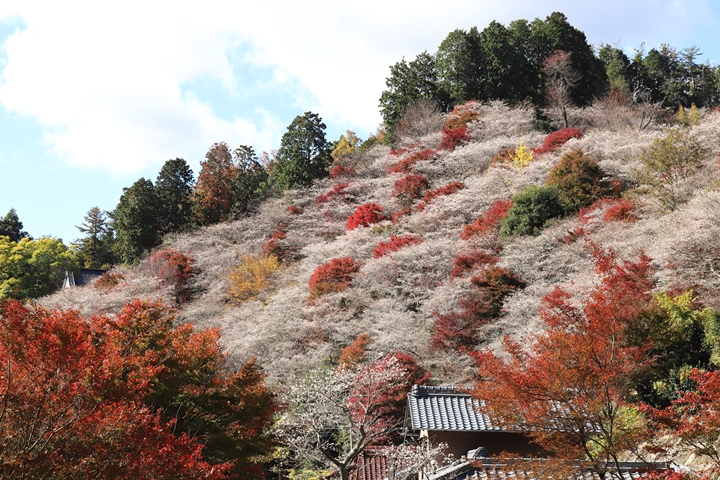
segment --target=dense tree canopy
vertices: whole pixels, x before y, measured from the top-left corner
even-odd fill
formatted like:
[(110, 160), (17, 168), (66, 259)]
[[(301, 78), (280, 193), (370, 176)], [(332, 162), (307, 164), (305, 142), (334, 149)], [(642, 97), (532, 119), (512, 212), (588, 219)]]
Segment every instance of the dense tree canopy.
[(106, 213), (102, 211), (97, 207), (92, 207), (85, 216), (83, 224), (75, 227), (86, 235), (74, 243), (81, 253), (81, 262), (83, 267), (88, 268), (106, 268), (115, 263), (116, 257), (113, 250), (114, 246), (114, 231), (107, 222)]
[(192, 195), (194, 182), (193, 173), (186, 161), (180, 158), (166, 161), (158, 174), (155, 184), (155, 190), (158, 202), (160, 222), (163, 233), (176, 232), (189, 227), (192, 221)]
[(0, 236), (8, 236), (12, 241), (17, 242), (24, 238), (30, 238), (28, 233), (23, 230), (23, 225), (18, 216), (14, 208), (11, 208), (7, 214), (0, 220)]
[(232, 211), (231, 216), (235, 218), (245, 214), (257, 206), (260, 202), (266, 198), (269, 175), (266, 169), (260, 161), (253, 148), (245, 145), (241, 145), (233, 153), (235, 160), (237, 170), (232, 185)]
[(161, 226), (158, 211), (158, 201), (153, 183), (149, 180), (141, 178), (130, 187), (123, 189), (123, 193), (116, 208), (112, 213), (113, 226), (117, 234), (117, 247), (119, 255), (123, 262), (132, 264), (140, 260), (143, 253), (159, 245)]

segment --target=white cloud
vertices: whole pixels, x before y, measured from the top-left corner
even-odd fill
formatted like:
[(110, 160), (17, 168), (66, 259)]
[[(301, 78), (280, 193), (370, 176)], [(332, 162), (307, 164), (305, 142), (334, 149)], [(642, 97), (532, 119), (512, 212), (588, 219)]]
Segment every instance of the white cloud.
[[(215, 141), (252, 144), (259, 150), (276, 147), (288, 120), (285, 112), (257, 111), (265, 106), (252, 103), (254, 91), (244, 91), (254, 68), (270, 69), (271, 79), (261, 88), (298, 105), (298, 112), (309, 109), (320, 113), (327, 123), (337, 124), (340, 130), (355, 128), (361, 136), (374, 128), (380, 120), (377, 103), (391, 64), (427, 49), (432, 52), (452, 29), (476, 26), (482, 28), (494, 19), (506, 24), (518, 18), (541, 18), (556, 10), (565, 12), (573, 25), (585, 31), (591, 41), (622, 42), (624, 47), (671, 33), (668, 43), (676, 41), (693, 12), (703, 12), (706, 23), (709, 13), (708, 0), (643, 0), (631, 1), (609, 0), (600, 5), (567, 0), (549, 1), (513, 0), (497, 1), (457, 0), (444, 8), (436, 0), (343, 2), (327, 1), (290, 2), (277, 0), (261, 2), (136, 2), (1, 2), (0, 19), (12, 19), (24, 25), (3, 45), (6, 60), (0, 80), (0, 102), (7, 110), (36, 118), (45, 130), (49, 148), (72, 164), (118, 171), (136, 171), (146, 165), (177, 156), (202, 153)], [(211, 82), (228, 101), (241, 98), (249, 109), (228, 120), (210, 107), (211, 98), (198, 98), (186, 85), (193, 81)]]

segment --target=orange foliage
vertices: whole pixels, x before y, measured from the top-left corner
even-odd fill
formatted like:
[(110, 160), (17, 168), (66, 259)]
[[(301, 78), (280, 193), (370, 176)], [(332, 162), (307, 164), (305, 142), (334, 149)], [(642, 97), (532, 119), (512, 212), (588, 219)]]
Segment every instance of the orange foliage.
[(308, 282), (310, 290), (308, 300), (311, 301), (329, 293), (341, 292), (347, 289), (351, 286), (352, 279), (359, 270), (362, 264), (349, 257), (335, 258), (326, 263), (319, 266), (311, 276)]

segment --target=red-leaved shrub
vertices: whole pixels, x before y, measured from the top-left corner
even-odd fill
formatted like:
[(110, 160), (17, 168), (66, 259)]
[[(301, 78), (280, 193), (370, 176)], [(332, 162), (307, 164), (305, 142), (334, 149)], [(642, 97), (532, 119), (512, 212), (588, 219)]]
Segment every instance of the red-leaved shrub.
[(415, 245), (422, 243), (422, 239), (418, 237), (411, 235), (397, 236), (391, 235), (390, 240), (386, 242), (380, 242), (374, 251), (374, 258), (379, 258), (399, 250), (408, 246)]
[(417, 162), (431, 159), (435, 155), (435, 151), (427, 148), (420, 151), (414, 153), (406, 158), (400, 160), (397, 164), (390, 168), (389, 173), (412, 173), (413, 170), (412, 167)]
[(476, 345), (480, 342), (477, 336), (477, 328), (499, 317), (502, 312), (502, 305), (505, 298), (516, 290), (524, 288), (526, 284), (510, 271), (499, 267), (494, 266), (485, 270), (480, 274), (471, 278), (471, 282), (477, 289), (462, 299), (457, 303), (461, 311), (444, 314), (435, 313), (434, 334), (431, 340), (431, 346), (435, 348), (465, 352), (472, 351)]
[(443, 129), (442, 133), (443, 137), (440, 145), (437, 149), (441, 150), (446, 150), (453, 151), (458, 145), (466, 143), (470, 141), (470, 139), (466, 126), (453, 129)]
[(468, 273), (481, 267), (489, 267), (493, 266), (499, 261), (499, 257), (495, 254), (482, 250), (472, 250), (466, 253), (461, 253), (457, 254), (454, 260), (453, 266), (450, 271), (450, 277), (453, 278), (460, 277)]
[(471, 100), (464, 104), (455, 106), (452, 111), (448, 116), (443, 128), (448, 130), (462, 128), (466, 127), (468, 123), (479, 118), (480, 114), (477, 110), (479, 106), (478, 101)]
[(346, 230), (352, 230), (360, 226), (368, 226), (371, 224), (375, 224), (387, 219), (382, 206), (372, 203), (368, 203), (359, 206), (348, 219), (346, 225)]
[(295, 205), (291, 205), (287, 207), (287, 212), (291, 215), (300, 215), (304, 213), (304, 209)]
[(630, 200), (623, 198), (611, 201), (613, 204), (607, 209), (603, 217), (603, 221), (614, 221), (633, 222), (639, 220), (639, 217), (634, 212), (634, 205)]
[(514, 203), (511, 199), (497, 201), (490, 206), (486, 212), (477, 219), (474, 223), (464, 226), (460, 236), (464, 240), (469, 240), (474, 237), (483, 237), (495, 233), (499, 233), (502, 221)]
[(583, 134), (581, 131), (575, 128), (566, 128), (552, 133), (546, 137), (542, 147), (538, 149), (532, 149), (533, 155), (539, 155), (557, 150), (561, 146), (567, 142), (570, 138), (574, 138), (578, 139), (582, 138)]
[(288, 259), (292, 253), (296, 250), (296, 246), (287, 245), (281, 241), (286, 240), (287, 236), (286, 230), (288, 226), (286, 223), (279, 223), (276, 228), (264, 241), (262, 245), (262, 255), (266, 257), (272, 256), (276, 258), (280, 261), (284, 261)]
[(330, 190), (327, 193), (319, 195), (314, 202), (316, 204), (324, 203), (329, 201), (338, 196), (342, 195), (346, 193), (345, 191), (350, 184), (349, 182), (344, 182), (336, 185)]
[(356, 262), (352, 257), (344, 257), (342, 258), (335, 258), (326, 263), (319, 266), (310, 277), (308, 284), (310, 290), (308, 300), (311, 301), (320, 297), (328, 293), (339, 292), (346, 290), (351, 286), (352, 279), (362, 266), (361, 262)]
[(411, 145), (397, 149), (398, 150), (394, 149), (390, 151), (390, 153), (395, 156), (400, 156), (410, 151), (411, 151), (419, 145), (416, 143)]
[(112, 289), (116, 286), (120, 284), (120, 282), (125, 280), (125, 276), (118, 272), (106, 271), (93, 283), (93, 287), (98, 290), (108, 291)]
[(427, 203), (428, 203), (438, 196), (442, 196), (454, 194), (458, 191), (466, 188), (466, 185), (462, 182), (457, 182), (457, 181), (431, 191), (427, 191), (420, 204), (419, 203), (418, 208), (421, 212)]
[(395, 182), (392, 196), (398, 199), (399, 203), (404, 206), (408, 206), (412, 204), (414, 200), (421, 198), (426, 190), (429, 188), (429, 184), (428, 180), (425, 176), (414, 174), (409, 174)]
[(175, 297), (178, 304), (183, 304), (190, 300), (192, 296), (192, 292), (186, 282), (197, 272), (192, 265), (195, 261), (194, 258), (182, 252), (172, 249), (165, 249), (157, 251), (145, 261), (144, 267), (146, 271), (160, 279), (163, 286), (172, 285), (175, 291)]
[(347, 177), (353, 177), (357, 175), (356, 171), (353, 167), (349, 167), (344, 165), (336, 165), (329, 173), (330, 178)]

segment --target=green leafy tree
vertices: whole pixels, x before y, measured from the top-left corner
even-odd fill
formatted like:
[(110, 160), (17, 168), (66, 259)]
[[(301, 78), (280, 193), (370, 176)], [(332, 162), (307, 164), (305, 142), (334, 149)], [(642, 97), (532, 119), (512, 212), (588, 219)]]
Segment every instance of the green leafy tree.
[(480, 99), (483, 95), (483, 85), (486, 78), (484, 74), (486, 69), (483, 63), (484, 58), (481, 52), (481, 37), (477, 27), (473, 27), (468, 31), (457, 29), (449, 34), (439, 46), (436, 56), (436, 65), (439, 89), (449, 97), (454, 105), (464, 103), (469, 100)]
[(107, 222), (106, 212), (101, 211), (98, 207), (92, 207), (85, 215), (83, 224), (76, 227), (81, 232), (85, 234), (84, 238), (77, 240), (75, 243), (80, 253), (82, 266), (86, 268), (107, 268), (115, 263), (116, 259), (113, 251), (114, 243), (114, 234), (113, 230)]
[(245, 145), (241, 145), (233, 153), (237, 170), (232, 185), (232, 209), (231, 216), (235, 218), (245, 214), (250, 211), (263, 201), (267, 196), (267, 188), (269, 175), (266, 169), (260, 161), (253, 148)]
[(592, 204), (604, 196), (609, 196), (613, 193), (610, 183), (604, 179), (605, 175), (595, 159), (585, 154), (580, 149), (576, 149), (563, 155), (559, 163), (550, 172), (545, 184), (558, 187), (559, 200), (567, 212), (575, 212)]
[(145, 252), (159, 245), (161, 238), (161, 224), (157, 214), (158, 210), (158, 201), (153, 183), (149, 180), (141, 178), (128, 188), (124, 188), (123, 193), (116, 208), (112, 213), (113, 224), (117, 237), (117, 250), (122, 261), (128, 264), (137, 263)]
[(35, 240), (23, 238), (18, 242), (14, 242), (7, 236), (0, 236), (0, 299), (7, 298), (21, 299), (32, 298), (37, 298), (51, 293), (61, 286), (67, 271), (77, 271), (78, 265), (75, 253), (69, 249), (58, 239), (48, 237)]
[(17, 242), (24, 238), (31, 238), (27, 232), (23, 231), (23, 225), (18, 216), (14, 208), (11, 208), (7, 214), (0, 221), (0, 236), (8, 236), (12, 241)]
[(629, 97), (631, 93), (631, 82), (632, 80), (630, 67), (631, 61), (621, 49), (608, 44), (602, 44), (598, 52), (598, 58), (604, 63), (610, 92), (621, 92)]
[(281, 146), (277, 153), (277, 159), (270, 175), (270, 179), (277, 193), (281, 194), (286, 190), (309, 185), (313, 180), (327, 176), (326, 168), (331, 164), (331, 144), (326, 140), (325, 133), (326, 126), (318, 114), (306, 111), (302, 116), (296, 116), (281, 140)]
[(537, 236), (550, 220), (564, 216), (564, 210), (560, 202), (559, 193), (556, 187), (532, 185), (512, 197), (513, 203), (507, 215), (503, 220), (501, 234), (506, 236), (525, 235), (532, 235)]
[(190, 226), (192, 222), (192, 199), (194, 180), (193, 173), (186, 161), (180, 158), (166, 161), (159, 173), (155, 183), (155, 190), (158, 201), (159, 215), (163, 233), (182, 231)]

